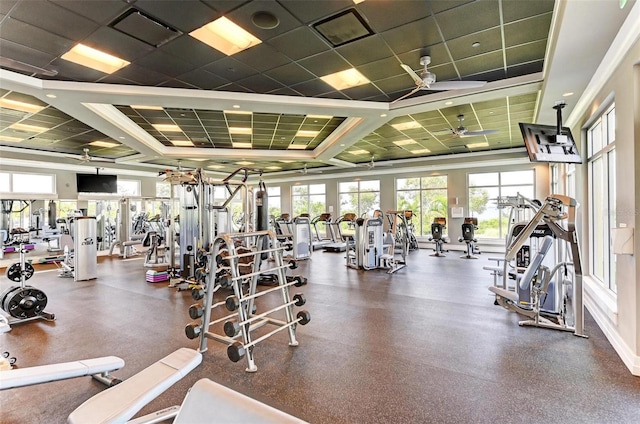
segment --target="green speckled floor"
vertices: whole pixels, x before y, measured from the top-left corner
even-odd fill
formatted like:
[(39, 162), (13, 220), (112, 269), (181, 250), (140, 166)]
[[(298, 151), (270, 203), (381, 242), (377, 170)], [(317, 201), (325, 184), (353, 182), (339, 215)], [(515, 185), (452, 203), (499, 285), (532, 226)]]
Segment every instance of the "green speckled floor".
[[(640, 378), (631, 375), (589, 315), (585, 316), (588, 340), (567, 333), (517, 326), (518, 316), (494, 305), (487, 288), (493, 280), (481, 267), (489, 263), (483, 254), (476, 261), (461, 260), (457, 251), (444, 258), (429, 257), (430, 250), (411, 252), (408, 267), (390, 276), (383, 271), (358, 271), (345, 267), (343, 254), (315, 252), (312, 259), (297, 270), (309, 278), (309, 284), (295, 291), (304, 292), (313, 321), (298, 330), (299, 347), (288, 347), (286, 333), (279, 334), (258, 345), (254, 351), (258, 373), (245, 373), (246, 362), (233, 363), (227, 359), (225, 346), (211, 340), (201, 365), (142, 411), (149, 412), (179, 403), (190, 386), (203, 376), (313, 423), (640, 423)], [(54, 324), (42, 321), (16, 326), (10, 333), (0, 334), (0, 349), (10, 351), (22, 367), (108, 355), (122, 356), (127, 365), (115, 374), (124, 379), (180, 347), (197, 347), (197, 343), (184, 337), (184, 327), (190, 320), (187, 310), (193, 302), (189, 292), (178, 292), (163, 285), (145, 283), (142, 260), (100, 259), (98, 280), (89, 283), (57, 278), (55, 270), (38, 273), (29, 283), (48, 293), (50, 311), (58, 316)], [(103, 388), (89, 377), (0, 392), (0, 423), (62, 423), (76, 406)], [(203, 422), (215, 422), (216, 412), (203, 407)], [(3, 276), (0, 289), (10, 286)]]

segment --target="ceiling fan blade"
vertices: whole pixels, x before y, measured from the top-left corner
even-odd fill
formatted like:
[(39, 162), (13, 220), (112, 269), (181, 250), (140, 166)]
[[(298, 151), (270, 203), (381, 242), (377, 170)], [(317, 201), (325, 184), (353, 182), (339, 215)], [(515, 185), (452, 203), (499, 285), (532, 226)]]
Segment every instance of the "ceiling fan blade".
[(438, 82), (435, 82), (429, 85), (429, 90), (436, 90), (440, 91), (451, 90), (468, 89), (479, 88), (483, 86), (488, 82), (485, 81), (442, 81)]
[(93, 162), (94, 162), (115, 163), (115, 159), (106, 158), (96, 157), (92, 157), (94, 156), (90, 157), (88, 161)]
[(423, 79), (416, 73), (414, 72), (412, 68), (405, 64), (401, 64), (401, 66), (412, 78), (417, 86), (421, 86), (421, 87), (425, 86)]
[(32, 65), (19, 61), (12, 59), (4, 57), (0, 57), (0, 67), (9, 68), (14, 70), (37, 74), (47, 76), (56, 76), (59, 72), (55, 70), (49, 70)]
[(405, 98), (410, 96), (415, 93), (421, 90), (423, 88), (419, 86), (399, 98), (392, 101), (391, 104), (395, 103)]
[(466, 131), (468, 132), (464, 133), (464, 136), (477, 136), (493, 134), (500, 132), (497, 130), (483, 130), (481, 131)]

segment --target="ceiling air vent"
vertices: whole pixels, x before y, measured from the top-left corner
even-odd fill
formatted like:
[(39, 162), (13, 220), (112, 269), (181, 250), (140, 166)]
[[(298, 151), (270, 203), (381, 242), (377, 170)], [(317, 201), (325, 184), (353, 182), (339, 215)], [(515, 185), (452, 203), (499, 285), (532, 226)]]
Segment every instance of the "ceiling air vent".
[(313, 24), (312, 27), (328, 41), (334, 47), (340, 46), (366, 37), (375, 34), (361, 15), (354, 9), (349, 9), (340, 13)]
[(133, 8), (126, 11), (109, 25), (113, 28), (123, 33), (155, 47), (158, 47), (181, 35), (182, 32), (143, 13)]

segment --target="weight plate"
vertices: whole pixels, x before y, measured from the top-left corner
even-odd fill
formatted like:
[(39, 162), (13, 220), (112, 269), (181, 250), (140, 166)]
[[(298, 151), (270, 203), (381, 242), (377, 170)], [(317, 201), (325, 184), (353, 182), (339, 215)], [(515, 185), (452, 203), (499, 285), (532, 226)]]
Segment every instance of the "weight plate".
[(5, 302), (5, 311), (15, 318), (24, 319), (34, 317), (41, 314), (46, 306), (48, 300), (46, 294), (42, 291), (31, 286), (30, 285), (10, 293)]
[(8, 312), (8, 304), (11, 299), (16, 291), (21, 290), (21, 286), (12, 286), (3, 292), (0, 298), (1, 301), (0, 306), (5, 312)]
[[(15, 263), (8, 267), (6, 271), (6, 275), (9, 280), (17, 283), (21, 281), (21, 274), (22, 270), (20, 264), (21, 263)], [(25, 262), (24, 273), (25, 281), (31, 278), (35, 271), (33, 266), (29, 262)]]

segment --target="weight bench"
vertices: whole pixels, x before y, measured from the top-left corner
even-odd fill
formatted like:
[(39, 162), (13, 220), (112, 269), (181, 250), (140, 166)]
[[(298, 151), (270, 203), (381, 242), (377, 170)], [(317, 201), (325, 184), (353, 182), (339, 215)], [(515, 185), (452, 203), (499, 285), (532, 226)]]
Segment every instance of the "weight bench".
[[(123, 423), (134, 415), (148, 403), (184, 376), (201, 362), (203, 356), (193, 349), (181, 348), (125, 381), (92, 397), (75, 410), (68, 418), (68, 424), (101, 423)], [(174, 406), (128, 421), (128, 424), (159, 423), (174, 418), (173, 424), (192, 424), (197, 422), (246, 423), (283, 423), (300, 424), (305, 422), (299, 419), (207, 379), (201, 379), (193, 385), (180, 406)]]
[(120, 358), (113, 356), (104, 357), (63, 363), (7, 370), (0, 372), (0, 390), (8, 389), (43, 383), (91, 375), (97, 380), (109, 386), (115, 384), (118, 380), (110, 375), (109, 372), (120, 369), (124, 366), (124, 361)]
[[(147, 404), (185, 376), (201, 362), (203, 356), (193, 349), (181, 348), (165, 357), (138, 373), (117, 385), (99, 393), (86, 401), (72, 412), (68, 418), (68, 423), (73, 424), (96, 423), (122, 423), (128, 420)], [(172, 412), (167, 414), (166, 419), (176, 415), (177, 407), (173, 407)]]

